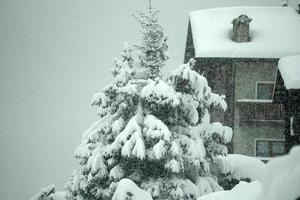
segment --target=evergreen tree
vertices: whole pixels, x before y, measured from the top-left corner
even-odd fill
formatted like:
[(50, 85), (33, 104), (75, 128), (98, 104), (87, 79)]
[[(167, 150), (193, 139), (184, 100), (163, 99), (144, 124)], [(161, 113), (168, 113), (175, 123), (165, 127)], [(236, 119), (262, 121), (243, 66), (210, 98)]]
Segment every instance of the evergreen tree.
[(30, 199), (31, 200), (50, 200), (53, 198), (51, 197), (55, 192), (55, 185), (53, 184), (50, 185), (41, 189), (41, 191)]
[(158, 11), (153, 9), (151, 5), (151, 0), (149, 3), (148, 13), (140, 12), (135, 17), (140, 24), (142, 28), (141, 32), (143, 36), (142, 40), (142, 44), (137, 46), (137, 48), (139, 51), (139, 65), (145, 72), (144, 76), (153, 79), (160, 76), (160, 69), (164, 66), (166, 61), (168, 58), (166, 52), (168, 48), (167, 41), (168, 37), (164, 34), (162, 26), (158, 23)]
[(228, 154), (225, 144), (231, 140), (232, 130), (218, 122), (209, 123), (209, 110), (213, 107), (219, 107), (225, 111), (227, 107), (223, 96), (212, 93), (205, 77), (192, 70), (195, 61), (192, 59), (187, 63), (174, 70), (168, 77), (162, 77), (160, 70), (165, 64), (167, 58), (166, 53), (167, 47), (166, 38), (161, 27), (158, 22), (157, 12), (150, 7), (148, 14), (140, 13), (138, 20), (141, 24), (143, 37), (142, 44), (136, 48), (139, 56), (134, 59), (132, 55), (132, 50), (126, 43), (122, 55), (122, 60), (115, 59), (115, 66), (112, 71), (114, 78), (113, 82), (104, 88), (102, 92), (95, 94), (91, 101), (92, 105), (98, 107), (99, 118), (83, 135), (81, 143), (75, 151), (75, 157), (79, 160), (81, 167), (79, 171), (75, 171), (66, 185), (67, 199), (111, 199), (120, 180), (126, 178), (133, 180), (137, 185), (151, 194), (154, 199), (168, 200), (181, 199), (195, 199), (204, 194), (222, 189), (218, 184), (215, 176), (210, 173), (210, 168), (216, 156)]

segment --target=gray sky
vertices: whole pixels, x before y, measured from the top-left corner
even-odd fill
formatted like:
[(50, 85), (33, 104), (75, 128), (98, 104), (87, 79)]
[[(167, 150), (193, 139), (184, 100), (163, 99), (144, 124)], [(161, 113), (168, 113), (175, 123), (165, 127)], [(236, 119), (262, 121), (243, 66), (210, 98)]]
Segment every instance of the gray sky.
[[(145, 1), (139, 0), (126, 1), (122, 0), (80, 0), (25, 0), (0, 0), (0, 160), (0, 199), (20, 200), (28, 199), (36, 193), (44, 186), (55, 183), (58, 189), (63, 189), (64, 184), (69, 178), (73, 170), (78, 166), (73, 157), (73, 153), (81, 138), (82, 134), (97, 118), (95, 109), (90, 106), (90, 98), (95, 92), (100, 91), (112, 78), (110, 71), (114, 58), (119, 56), (124, 41), (134, 44), (140, 41), (137, 24), (132, 17), (136, 10), (145, 8)], [(225, 6), (254, 5), (275, 6), (281, 5), (281, 0), (153, 0), (154, 6), (161, 10), (160, 17), (166, 33), (170, 34), (170, 58), (167, 69), (173, 69), (183, 62), (183, 58), (189, 11), (206, 8)], [(297, 0), (290, 3), (295, 6)]]

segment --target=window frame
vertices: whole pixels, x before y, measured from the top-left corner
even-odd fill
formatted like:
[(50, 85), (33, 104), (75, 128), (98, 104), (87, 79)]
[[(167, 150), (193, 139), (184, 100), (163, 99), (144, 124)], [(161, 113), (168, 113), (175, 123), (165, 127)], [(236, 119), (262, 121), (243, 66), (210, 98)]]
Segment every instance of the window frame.
[[(273, 89), (272, 94), (273, 97), (275, 86), (275, 82), (273, 81), (256, 81), (255, 86), (255, 99), (259, 99), (257, 98), (258, 96), (258, 85), (261, 84), (272, 84), (273, 85)], [(261, 99), (264, 100), (272, 100), (272, 97), (269, 99)]]
[(255, 157), (264, 158), (273, 158), (278, 156), (271, 156), (265, 157), (257, 156), (257, 150), (256, 152), (257, 148), (257, 142), (260, 141), (267, 141), (268, 143), (271, 142), (283, 142), (283, 146), (285, 142), (285, 139), (281, 139), (269, 138), (255, 138), (254, 147), (254, 155)]

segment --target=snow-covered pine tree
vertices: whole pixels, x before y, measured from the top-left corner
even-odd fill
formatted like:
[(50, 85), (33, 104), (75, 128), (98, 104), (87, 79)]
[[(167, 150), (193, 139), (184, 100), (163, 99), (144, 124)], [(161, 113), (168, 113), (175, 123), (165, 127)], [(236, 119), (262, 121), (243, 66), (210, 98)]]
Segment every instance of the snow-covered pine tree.
[(30, 200), (47, 200), (51, 198), (51, 195), (55, 193), (55, 185), (53, 184), (49, 185), (48, 186), (41, 189), (41, 192), (33, 196)]
[(189, 63), (182, 65), (176, 69), (167, 77), (160, 76), (160, 69), (167, 59), (166, 53), (167, 47), (165, 36), (158, 22), (157, 11), (150, 9), (147, 14), (141, 12), (139, 21), (142, 26), (143, 42), (137, 49), (139, 56), (135, 59), (131, 56), (132, 49), (126, 44), (122, 54), (122, 60), (116, 59), (113, 71), (114, 78), (113, 82), (104, 88), (102, 92), (94, 95), (91, 104), (98, 107), (99, 119), (84, 133), (81, 143), (76, 150), (75, 156), (80, 162), (81, 167), (79, 171), (75, 171), (66, 186), (67, 199), (97, 199), (110, 200), (113, 195), (120, 180), (124, 178), (131, 179), (140, 187), (150, 193), (155, 200), (195, 199), (204, 194), (222, 189), (218, 184), (216, 178), (210, 172), (210, 165), (216, 156), (227, 154), (227, 149), (225, 144), (231, 140), (232, 130), (217, 122), (209, 123), (209, 110), (213, 107), (219, 107), (225, 111), (227, 107), (223, 96), (212, 93), (205, 77), (192, 70), (195, 61), (191, 59)]
[(160, 69), (164, 66), (166, 61), (168, 58), (167, 51), (168, 47), (167, 42), (168, 36), (164, 35), (163, 29), (158, 20), (158, 11), (152, 8), (151, 2), (150, 0), (148, 9), (148, 13), (140, 12), (135, 17), (140, 24), (142, 28), (141, 32), (143, 36), (141, 45), (137, 45), (137, 49), (139, 50), (139, 67), (144, 73), (139, 77), (144, 78), (149, 78), (153, 79), (160, 76)]

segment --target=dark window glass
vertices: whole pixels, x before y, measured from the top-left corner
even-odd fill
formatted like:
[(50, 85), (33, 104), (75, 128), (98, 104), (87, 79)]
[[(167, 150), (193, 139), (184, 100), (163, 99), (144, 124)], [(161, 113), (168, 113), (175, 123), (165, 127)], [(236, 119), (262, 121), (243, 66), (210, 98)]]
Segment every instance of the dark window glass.
[(260, 141), (256, 141), (256, 156), (259, 157), (270, 157), (279, 156), (285, 154), (285, 150), (284, 141), (276, 141), (266, 140), (262, 140)]
[(293, 125), (292, 123), (293, 134), (299, 136), (300, 134), (300, 113), (295, 113), (293, 117)]
[(273, 93), (274, 84), (272, 83), (257, 83), (257, 99), (272, 99)]
[(269, 146), (268, 141), (257, 141), (256, 146), (256, 156), (261, 157), (269, 157)]
[(272, 156), (277, 156), (285, 154), (285, 151), (284, 142), (278, 141), (273, 141), (272, 144)]

